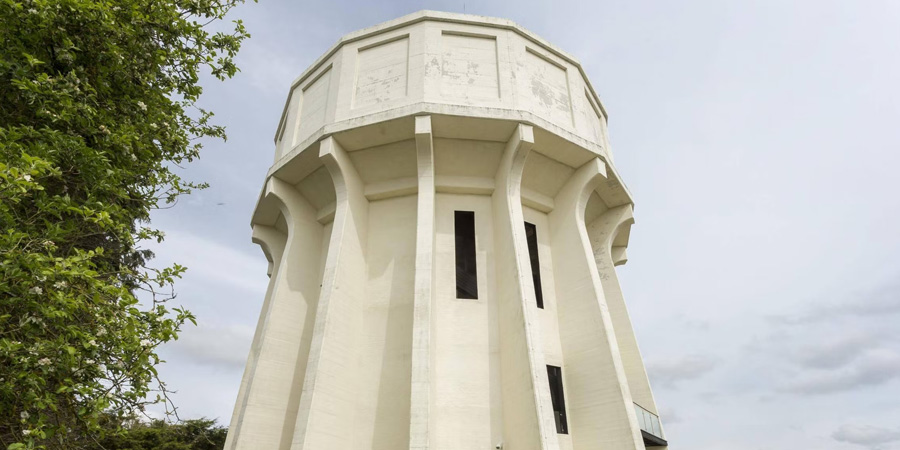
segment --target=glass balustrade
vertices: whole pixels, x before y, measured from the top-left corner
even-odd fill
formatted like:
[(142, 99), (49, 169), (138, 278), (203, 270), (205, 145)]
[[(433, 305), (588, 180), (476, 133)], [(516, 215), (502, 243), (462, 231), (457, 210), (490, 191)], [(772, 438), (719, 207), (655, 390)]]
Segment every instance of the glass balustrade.
[(664, 445), (665, 441), (663, 437), (659, 417), (639, 405), (635, 403), (635, 409), (640, 429), (644, 432), (658, 439), (652, 439), (648, 440), (645, 435), (645, 444), (651, 443), (655, 445)]

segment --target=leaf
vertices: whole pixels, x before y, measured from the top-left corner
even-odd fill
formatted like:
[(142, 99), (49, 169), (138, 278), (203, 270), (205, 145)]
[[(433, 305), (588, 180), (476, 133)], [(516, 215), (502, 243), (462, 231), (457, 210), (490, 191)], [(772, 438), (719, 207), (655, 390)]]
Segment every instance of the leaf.
[[(200, 142), (225, 137), (224, 128), (213, 123), (212, 113), (198, 108), (200, 74), (208, 70), (221, 79), (237, 73), (233, 59), (248, 34), (239, 21), (233, 24), (234, 33), (223, 31), (224, 18), (241, 0), (160, 0), (149, 4), (136, 0), (55, 2), (0, 0), (0, 78), (4, 82), (0, 133), (0, 296), (0, 316), (0, 442), (10, 443), (6, 449), (41, 448), (51, 436), (54, 448), (82, 448), (68, 441), (86, 436), (102, 438), (112, 432), (99, 424), (108, 419), (112, 430), (120, 428), (122, 417), (106, 418), (106, 409), (137, 410), (154, 401), (149, 392), (163, 382), (156, 378), (157, 355), (138, 343), (147, 340), (157, 345), (176, 339), (183, 325), (197, 321), (188, 311), (171, 311), (139, 302), (135, 293), (158, 282), (169, 288), (186, 270), (180, 265), (155, 271), (151, 253), (139, 247), (140, 239), (162, 239), (162, 232), (143, 231), (155, 209), (206, 185), (184, 181), (171, 167), (199, 158)], [(39, 427), (22, 443), (20, 411), (30, 411)], [(109, 379), (122, 381), (107, 397)], [(106, 448), (133, 448), (107, 444)]]

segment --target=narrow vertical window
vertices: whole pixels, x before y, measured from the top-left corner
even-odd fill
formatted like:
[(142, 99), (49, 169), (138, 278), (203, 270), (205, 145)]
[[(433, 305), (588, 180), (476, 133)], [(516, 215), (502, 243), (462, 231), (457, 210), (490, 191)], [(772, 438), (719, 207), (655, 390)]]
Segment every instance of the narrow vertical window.
[(456, 292), (457, 298), (464, 299), (478, 299), (477, 279), (474, 211), (455, 211), (455, 247), (456, 269)]
[(561, 434), (568, 434), (567, 420), (566, 415), (562, 375), (560, 367), (547, 365), (547, 369), (552, 403), (557, 432)]
[(543, 309), (544, 307), (542, 293), (540, 269), (540, 263), (539, 259), (536, 226), (533, 224), (525, 222), (525, 226), (528, 250), (529, 251), (531, 268), (536, 301), (537, 307)]

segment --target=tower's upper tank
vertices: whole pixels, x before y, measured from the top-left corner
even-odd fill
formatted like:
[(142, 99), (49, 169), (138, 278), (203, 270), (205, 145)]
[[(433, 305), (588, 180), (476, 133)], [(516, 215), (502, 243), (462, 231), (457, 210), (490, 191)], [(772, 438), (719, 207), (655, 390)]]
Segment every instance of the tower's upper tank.
[[(610, 159), (606, 127), (606, 113), (581, 66), (574, 58), (513, 22), (504, 19), (429, 11), (422, 11), (346, 35), (293, 82), (276, 135), (276, 161), (296, 147), (305, 148), (325, 135), (414, 114), (475, 117), (513, 122), (525, 122), (560, 138), (578, 149), (570, 157), (592, 153)], [(567, 156), (562, 148), (558, 158), (565, 162)]]

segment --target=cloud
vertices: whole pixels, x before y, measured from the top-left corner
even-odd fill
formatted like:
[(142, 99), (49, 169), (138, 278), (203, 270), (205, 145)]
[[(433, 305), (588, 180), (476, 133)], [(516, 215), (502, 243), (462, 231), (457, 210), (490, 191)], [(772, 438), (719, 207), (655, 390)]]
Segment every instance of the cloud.
[(281, 99), (286, 98), (292, 81), (301, 74), (304, 68), (289, 52), (285, 52), (280, 48), (273, 48), (262, 44), (261, 42), (250, 40), (244, 46), (238, 58), (238, 64), (251, 87), (263, 94)]
[(854, 364), (834, 370), (817, 371), (802, 373), (799, 378), (790, 383), (784, 390), (802, 395), (819, 395), (847, 391), (865, 387), (881, 385), (900, 377), (900, 354), (892, 350), (884, 349), (878, 349), (867, 352), (859, 357)]
[(265, 290), (269, 279), (265, 275), (265, 265), (260, 263), (261, 255), (251, 255), (194, 233), (177, 230), (167, 230), (165, 241), (159, 248), (149, 247), (157, 253), (158, 260), (165, 262), (168, 258), (175, 260), (188, 268), (184, 278), (199, 277), (199, 281), (211, 286), (225, 286), (231, 290), (236, 289), (248, 294), (257, 295)]
[(855, 294), (853, 300), (826, 304), (811, 305), (804, 311), (798, 313), (769, 316), (770, 320), (780, 324), (797, 325), (813, 323), (849, 317), (854, 318), (879, 317), (887, 315), (900, 314), (900, 282), (894, 281), (864, 294)]
[(900, 441), (900, 429), (889, 429), (866, 425), (843, 425), (831, 434), (832, 438), (837, 441), (865, 446), (873, 450), (884, 448), (882, 444), (887, 444)]
[(714, 359), (700, 355), (689, 355), (680, 358), (651, 362), (647, 364), (647, 369), (651, 379), (655, 382), (670, 388), (674, 388), (679, 383), (699, 378), (714, 369), (718, 362)]
[[(683, 449), (859, 448), (829, 437), (843, 423), (897, 426), (895, 398), (900, 398), (900, 380), (871, 385), (879, 376), (870, 353), (896, 349), (900, 285), (877, 290), (879, 277), (900, 279), (900, 198), (896, 193), (900, 138), (895, 125), (900, 119), (896, 36), (899, 2), (791, 2), (680, 2), (661, 8), (659, 2), (580, 2), (553, 8), (532, 1), (513, 9), (507, 1), (490, 1), (468, 6), (470, 12), (510, 17), (580, 58), (609, 111), (618, 167), (639, 203), (640, 223), (630, 247), (633, 262), (619, 268), (630, 314), (644, 354), (663, 357), (695, 354), (718, 357), (681, 364), (666, 360), (649, 367), (658, 404), (676, 406), (682, 419), (676, 426), (666, 411), (662, 420)], [(243, 71), (219, 89), (210, 84), (205, 99), (215, 105), (218, 121), (229, 125), (229, 142), (210, 146), (198, 165), (189, 165), (184, 177), (212, 182), (201, 203), (158, 215), (167, 217), (171, 259), (189, 266), (179, 297), (205, 324), (254, 326), (265, 291), (265, 262), (258, 249), (249, 247), (246, 220), (272, 156), (271, 138), (292, 80), (345, 31), (410, 12), (410, 2), (386, 2), (375, 7), (341, 0), (309, 8), (301, 2), (250, 3), (235, 9), (255, 36), (245, 43), (238, 62)], [(171, 379), (186, 414), (229, 417), (241, 376), (236, 362), (246, 357), (246, 346), (234, 351), (194, 343), (182, 352), (169, 351)], [(815, 391), (850, 380), (861, 388), (836, 395), (806, 396), (783, 390)], [(209, 247), (196, 236), (228, 246), (236, 257)], [(759, 351), (737, 352), (749, 339), (760, 343)], [(887, 340), (866, 342), (866, 330)], [(205, 363), (213, 355), (233, 362)], [(750, 401), (766, 393), (772, 402)], [(578, 17), (564, 13), (578, 7)], [(770, 322), (766, 314), (783, 314)], [(183, 232), (178, 243), (173, 228)]]
[(795, 352), (794, 359), (801, 366), (814, 369), (833, 369), (844, 366), (852, 362), (864, 353), (877, 348), (878, 344), (884, 341), (885, 337), (882, 333), (865, 332), (865, 334), (845, 335), (839, 335), (819, 343), (800, 347)]
[(253, 334), (253, 330), (245, 326), (205, 326), (201, 324), (196, 328), (190, 328), (184, 331), (178, 340), (171, 345), (171, 349), (179, 355), (188, 357), (194, 362), (231, 368), (242, 368), (246, 362)]
[(675, 410), (668, 408), (662, 408), (660, 412), (660, 416), (662, 419), (665, 426), (671, 425), (683, 422), (682, 417)]
[(900, 342), (892, 316), (900, 312), (900, 283), (892, 281), (874, 288), (864, 295), (855, 294), (824, 305), (811, 305), (796, 313), (768, 317), (769, 333), (763, 338), (754, 340), (748, 347), (761, 369), (767, 371), (774, 392), (786, 392), (801, 396), (818, 396), (862, 390), (885, 385), (900, 378)]

